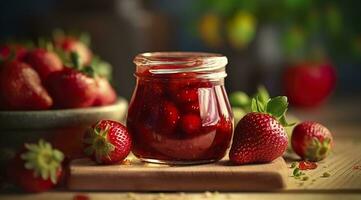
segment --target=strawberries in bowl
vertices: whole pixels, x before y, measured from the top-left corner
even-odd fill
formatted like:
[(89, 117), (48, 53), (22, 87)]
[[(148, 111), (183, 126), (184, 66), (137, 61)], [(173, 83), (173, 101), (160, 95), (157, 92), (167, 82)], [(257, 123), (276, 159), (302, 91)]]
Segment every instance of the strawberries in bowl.
[(103, 118), (123, 121), (127, 107), (126, 100), (118, 97), (110, 82), (111, 74), (111, 65), (102, 60), (92, 53), (88, 45), (76, 36), (63, 35), (64, 40), (60, 40), (65, 44), (59, 46), (60, 39), (48, 40), (39, 39), (38, 44), (26, 45), (21, 45), (17, 42), (0, 45), (0, 133), (0, 140), (5, 141), (2, 145), (10, 147), (17, 147), (31, 139), (45, 138), (55, 147), (63, 151), (65, 155), (73, 158), (81, 156), (81, 139), (85, 129), (95, 122)]
[(61, 36), (57, 35), (53, 42), (49, 40), (39, 40), (39, 44), (27, 48), (24, 46), (16, 44), (8, 44), (0, 46), (0, 110), (37, 110), (79, 108), (110, 105), (116, 102), (117, 96), (115, 91), (108, 80), (111, 76), (111, 66), (107, 63), (101, 60), (98, 56), (94, 56), (86, 42), (83, 42), (79, 37), (67, 35), (63, 33)]

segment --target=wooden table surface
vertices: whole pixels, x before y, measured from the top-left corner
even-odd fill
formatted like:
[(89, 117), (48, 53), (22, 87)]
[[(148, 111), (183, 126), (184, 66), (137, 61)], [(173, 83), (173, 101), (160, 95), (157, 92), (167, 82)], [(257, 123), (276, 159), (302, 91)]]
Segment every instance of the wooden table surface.
[[(343, 100), (341, 101), (335, 101), (317, 110), (311, 111), (293, 111), (293, 114), (302, 120), (306, 119), (319, 121), (327, 126), (333, 132), (335, 139), (335, 147), (332, 155), (325, 160), (320, 162), (316, 170), (304, 171), (309, 178), (307, 181), (298, 180), (292, 177), (292, 173), (293, 169), (289, 168), (289, 176), (287, 186), (284, 190), (273, 192), (257, 192), (251, 193), (237, 192), (223, 193), (212, 191), (189, 193), (175, 192), (177, 193), (143, 193), (121, 192), (106, 193), (92, 192), (80, 192), (55, 191), (38, 194), (4, 194), (0, 195), (0, 199), (25, 199), (50, 199), (54, 200), (67, 199), (72, 200), (77, 195), (86, 195), (89, 199), (93, 200), (100, 199), (138, 200), (191, 199), (237, 199), (246, 198), (250, 200), (267, 198), (280, 200), (285, 199), (341, 199), (361, 199), (361, 107), (357, 105), (360, 101), (350, 100)], [(285, 158), (289, 165), (293, 162), (294, 157), (292, 155)], [(327, 172), (332, 175), (326, 178), (322, 177), (323, 172)]]

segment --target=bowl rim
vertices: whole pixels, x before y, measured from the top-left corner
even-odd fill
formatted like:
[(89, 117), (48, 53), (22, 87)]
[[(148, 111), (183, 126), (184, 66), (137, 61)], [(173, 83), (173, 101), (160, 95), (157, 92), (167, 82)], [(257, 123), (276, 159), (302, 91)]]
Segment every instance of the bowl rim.
[(97, 121), (101, 119), (114, 119), (119, 118), (119, 120), (126, 116), (128, 106), (128, 102), (125, 98), (119, 97), (115, 103), (110, 105), (93, 107), (84, 108), (66, 109), (47, 110), (27, 111), (0, 111), (0, 131), (5, 130), (40, 130), (51, 129), (64, 128), (88, 125)]

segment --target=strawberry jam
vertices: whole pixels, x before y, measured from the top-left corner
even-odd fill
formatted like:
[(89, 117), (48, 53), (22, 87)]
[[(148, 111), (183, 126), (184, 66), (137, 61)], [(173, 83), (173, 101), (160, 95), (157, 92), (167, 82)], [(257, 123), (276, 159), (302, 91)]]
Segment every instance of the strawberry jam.
[(170, 164), (192, 164), (212, 162), (219, 160), (224, 156), (230, 144), (233, 128), (233, 117), (224, 86), (225, 68), (227, 61), (226, 57), (217, 54), (199, 53), (183, 53), (170, 52), (166, 53), (148, 53), (137, 55), (134, 61), (137, 66), (136, 72), (137, 84), (130, 103), (127, 120), (127, 127), (132, 135), (133, 143), (133, 154), (143, 161)]

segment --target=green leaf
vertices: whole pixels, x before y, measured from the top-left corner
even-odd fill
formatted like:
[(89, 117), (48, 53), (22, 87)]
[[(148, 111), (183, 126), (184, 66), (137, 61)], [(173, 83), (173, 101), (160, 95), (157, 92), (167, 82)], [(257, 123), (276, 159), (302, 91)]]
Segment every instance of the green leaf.
[(106, 62), (100, 58), (101, 57), (95, 55), (92, 59), (90, 64), (93, 68), (96, 74), (102, 77), (104, 77), (110, 81), (111, 81), (112, 75), (112, 65), (111, 67), (110, 63)]
[(254, 112), (260, 112), (258, 111), (258, 107), (257, 103), (256, 98), (252, 98), (251, 103), (251, 111)]
[(71, 52), (70, 55), (70, 59), (71, 61), (74, 66), (74, 68), (79, 70), (81, 67), (80, 63), (80, 59), (79, 55), (75, 52)]
[(282, 126), (287, 127), (293, 126), (297, 123), (288, 123), (286, 120), (286, 118), (284, 114), (280, 119), (279, 117), (279, 122), (280, 122)]
[(268, 113), (272, 115), (278, 119), (279, 118), (283, 116), (287, 110), (288, 103), (287, 101), (287, 97), (283, 96), (277, 96), (279, 97), (272, 98), (267, 104), (267, 113)]
[(84, 67), (81, 71), (82, 72), (89, 76), (90, 77), (95, 77), (96, 74), (94, 69), (92, 68), (94, 67), (88, 66)]
[(263, 102), (261, 103), (266, 103), (268, 102), (270, 98), (269, 94), (267, 90), (264, 86), (263, 87), (262, 85), (258, 87), (258, 91), (257, 94), (259, 101)]
[(232, 93), (230, 96), (230, 102), (233, 107), (239, 107), (245, 109), (250, 106), (251, 100), (247, 94), (241, 91), (239, 91)]

